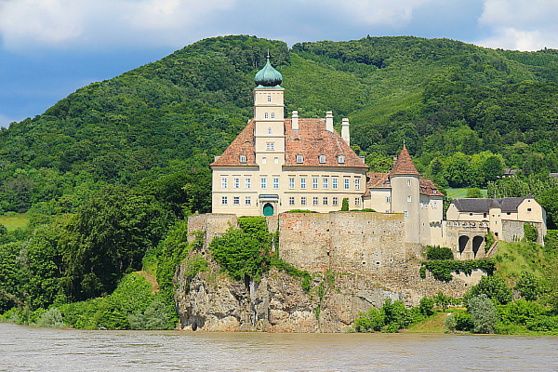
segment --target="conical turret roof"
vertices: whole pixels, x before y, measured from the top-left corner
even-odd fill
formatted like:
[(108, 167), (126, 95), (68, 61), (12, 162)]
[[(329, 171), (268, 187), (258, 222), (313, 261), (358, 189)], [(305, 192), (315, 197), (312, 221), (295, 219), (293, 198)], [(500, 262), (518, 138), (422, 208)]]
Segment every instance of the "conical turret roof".
[(390, 170), (390, 175), (420, 175), (420, 174), (415, 167), (407, 150), (405, 145), (397, 158), (391, 171)]
[(273, 68), (271, 64), (268, 55), (266, 64), (256, 75), (254, 80), (257, 85), (257, 88), (261, 88), (268, 87), (281, 88), (280, 85), (282, 81), (282, 76), (280, 72)]

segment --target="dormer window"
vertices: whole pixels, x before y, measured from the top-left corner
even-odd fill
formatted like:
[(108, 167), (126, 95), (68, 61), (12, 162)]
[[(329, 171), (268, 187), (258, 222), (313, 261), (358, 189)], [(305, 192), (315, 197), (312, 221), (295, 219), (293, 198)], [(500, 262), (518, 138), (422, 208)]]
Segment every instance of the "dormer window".
[(433, 192), (433, 194), (437, 194), (437, 189), (434, 189)]
[(240, 163), (245, 163), (247, 162), (247, 158), (246, 155), (240, 155)]
[(320, 155), (319, 158), (319, 163), (321, 164), (325, 164), (326, 162), (326, 156), (324, 155)]
[(338, 164), (344, 164), (345, 162), (345, 157), (343, 155), (339, 155), (337, 156)]
[(303, 162), (303, 155), (297, 155), (296, 158), (296, 163), (298, 164), (302, 164)]

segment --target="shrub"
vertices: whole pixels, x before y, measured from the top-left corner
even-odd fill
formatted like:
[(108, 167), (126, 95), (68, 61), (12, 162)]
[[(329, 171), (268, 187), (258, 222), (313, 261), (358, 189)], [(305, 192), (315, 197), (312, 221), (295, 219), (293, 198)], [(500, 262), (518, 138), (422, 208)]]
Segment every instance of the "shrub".
[(342, 201), (342, 206), (341, 211), (349, 211), (349, 200), (348, 198), (344, 198)]
[(432, 310), (435, 303), (435, 299), (434, 298), (426, 297), (426, 296), (422, 298), (421, 299), (419, 303), (419, 311), (422, 315), (426, 317), (430, 316), (434, 314), (433, 310)]
[(505, 304), (497, 307), (499, 316), (502, 322), (506, 324), (516, 324), (524, 326), (547, 313), (548, 311), (544, 306), (535, 302), (532, 302), (522, 299)]
[(286, 212), (287, 213), (318, 213), (318, 212), (310, 210), (304, 209), (293, 209)]
[(515, 289), (518, 290), (521, 296), (528, 301), (536, 301), (541, 293), (540, 283), (533, 273), (524, 271), (518, 279), (516, 284)]
[(442, 281), (452, 281), (452, 271), (458, 273), (463, 272), (468, 275), (471, 275), (473, 269), (481, 269), (485, 271), (491, 276), (495, 269), (494, 261), (491, 259), (480, 259), (478, 260), (465, 260), (461, 261), (449, 260), (440, 260), (426, 261), (422, 262), (422, 265), (431, 272), (435, 279)]
[(454, 258), (452, 250), (450, 248), (437, 246), (427, 246), (427, 259), (430, 260), (453, 260)]
[(513, 300), (513, 295), (511, 289), (507, 285), (505, 279), (501, 277), (491, 276), (483, 276), (477, 285), (473, 286), (466, 295), (465, 297), (468, 298), (476, 297), (482, 295), (486, 295), (487, 298), (496, 300), (499, 304), (506, 304)]
[(60, 311), (56, 308), (51, 308), (43, 313), (37, 321), (36, 325), (40, 327), (46, 327), (61, 328), (66, 326), (63, 320), (63, 317)]
[(478, 333), (494, 333), (496, 324), (498, 320), (498, 316), (496, 308), (493, 302), (484, 294), (473, 297), (469, 300), (469, 305), (468, 310), (471, 315), (471, 319), (473, 324), (473, 332)]
[(524, 241), (529, 242), (535, 242), (537, 241), (538, 233), (537, 229), (531, 224), (529, 223), (525, 223), (524, 226)]
[(380, 331), (385, 324), (385, 316), (383, 312), (377, 308), (371, 307), (366, 314), (360, 314), (361, 316), (355, 320), (354, 327), (357, 332), (361, 332)]
[(448, 313), (444, 322), (444, 326), (450, 331), (453, 332), (456, 330), (457, 326), (457, 321), (453, 313)]
[(470, 331), (472, 330), (474, 325), (470, 313), (455, 313), (454, 315), (456, 323), (456, 325), (455, 329), (461, 331)]
[(527, 329), (534, 331), (558, 331), (558, 317), (545, 316), (534, 320), (531, 322), (527, 323)]

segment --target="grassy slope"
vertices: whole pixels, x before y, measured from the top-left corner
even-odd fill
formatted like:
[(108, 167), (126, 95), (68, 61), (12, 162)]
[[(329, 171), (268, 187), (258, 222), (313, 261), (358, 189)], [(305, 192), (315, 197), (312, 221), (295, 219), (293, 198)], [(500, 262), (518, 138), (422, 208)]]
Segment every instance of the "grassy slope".
[(23, 228), (27, 226), (29, 222), (29, 219), (26, 214), (18, 214), (12, 212), (6, 215), (0, 216), (0, 224), (3, 225), (10, 231), (14, 230), (18, 228)]

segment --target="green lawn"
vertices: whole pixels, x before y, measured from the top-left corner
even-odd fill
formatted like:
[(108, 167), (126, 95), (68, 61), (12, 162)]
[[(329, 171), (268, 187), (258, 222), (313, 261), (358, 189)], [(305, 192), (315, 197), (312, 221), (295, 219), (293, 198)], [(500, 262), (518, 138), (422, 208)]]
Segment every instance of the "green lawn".
[(3, 225), (10, 231), (14, 230), (18, 228), (22, 228), (27, 226), (29, 222), (29, 219), (26, 214), (20, 214), (12, 212), (9, 212), (4, 215), (0, 215), (0, 224)]
[[(467, 193), (468, 188), (450, 188), (446, 189), (447, 196), (452, 199), (461, 198), (465, 198)], [(487, 198), (487, 190), (485, 189), (481, 189), (481, 194), (482, 192), (483, 197)]]

